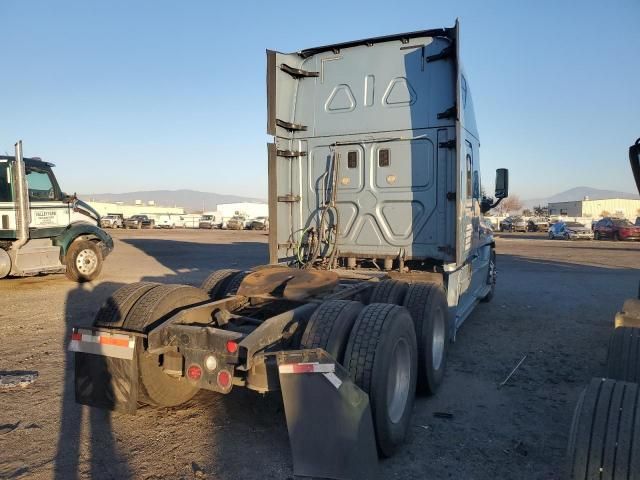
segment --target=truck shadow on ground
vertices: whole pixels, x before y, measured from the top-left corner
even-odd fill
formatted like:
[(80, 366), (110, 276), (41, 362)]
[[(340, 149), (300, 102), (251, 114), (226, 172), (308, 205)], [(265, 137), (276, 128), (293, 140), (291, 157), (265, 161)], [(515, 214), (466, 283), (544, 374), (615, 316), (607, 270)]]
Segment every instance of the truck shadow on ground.
[(246, 269), (268, 262), (267, 244), (258, 242), (238, 242), (226, 244), (204, 243), (148, 238), (136, 238), (132, 239), (122, 239), (121, 241), (136, 248), (154, 259), (173, 272), (172, 275), (156, 277), (152, 276), (145, 276), (143, 281), (157, 281), (163, 283), (182, 283), (199, 286), (202, 282), (213, 270), (227, 268)]
[[(89, 327), (99, 306), (122, 284), (111, 282), (104, 282), (96, 285), (80, 284), (67, 295), (65, 315), (66, 324), (63, 347), (65, 351), (64, 374), (64, 388), (61, 402), (60, 425), (54, 471), (54, 479), (101, 478), (130, 478), (131, 474), (126, 458), (118, 449), (116, 437), (113, 430), (110, 411), (78, 405), (75, 401), (74, 374), (74, 355), (67, 350), (73, 327)], [(90, 458), (88, 466), (82, 460), (83, 451), (87, 451)]]
[[(129, 454), (121, 450), (122, 444), (119, 437), (127, 432), (115, 432), (111, 416), (122, 414), (76, 404), (74, 378), (74, 354), (66, 351), (73, 327), (90, 327), (100, 306), (119, 288), (126, 284), (115, 282), (97, 282), (90, 284), (79, 284), (68, 293), (65, 304), (65, 330), (63, 346), (65, 352), (64, 371), (64, 388), (61, 402), (60, 423), (56, 455), (54, 461), (54, 479), (95, 478), (135, 478), (129, 463)], [(256, 242), (242, 242), (230, 244), (208, 244), (156, 239), (128, 239), (123, 241), (155, 259), (173, 273), (156, 276), (151, 275), (143, 276), (140, 280), (162, 283), (179, 283), (199, 286), (204, 279), (215, 269), (224, 268), (246, 269), (266, 261), (266, 244)], [(243, 444), (243, 439), (272, 428), (273, 419), (281, 418), (280, 424), (284, 425), (284, 417), (280, 398), (269, 397), (266, 402), (254, 398), (259, 394), (243, 391), (236, 391), (228, 396), (217, 395), (202, 391), (194, 400), (176, 409), (205, 408), (215, 405), (217, 411), (216, 418), (225, 418), (224, 425), (234, 425), (229, 430), (213, 423), (212, 436), (231, 435), (230, 441)], [(214, 461), (206, 466), (206, 471), (218, 470), (223, 478), (236, 478), (235, 463)], [(248, 412), (256, 413), (263, 421), (243, 423), (242, 418)], [(228, 451), (224, 454), (223, 447), (216, 459), (235, 456), (237, 452)], [(257, 463), (240, 468), (246, 472), (255, 472)], [(264, 442), (265, 459), (269, 458), (270, 442)], [(224, 447), (229, 441), (216, 438), (215, 443)], [(194, 463), (193, 469), (196, 473), (200, 467)], [(143, 410), (149, 411), (153, 408), (142, 406)], [(286, 441), (286, 430), (282, 429)]]

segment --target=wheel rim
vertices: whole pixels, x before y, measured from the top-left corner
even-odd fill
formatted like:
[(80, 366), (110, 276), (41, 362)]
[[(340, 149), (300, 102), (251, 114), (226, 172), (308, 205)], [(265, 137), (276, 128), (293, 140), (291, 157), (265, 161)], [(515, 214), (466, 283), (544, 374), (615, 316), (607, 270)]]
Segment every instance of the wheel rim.
[(93, 250), (89, 249), (84, 249), (79, 252), (76, 258), (76, 264), (77, 270), (81, 273), (85, 275), (90, 275), (95, 272), (98, 265), (98, 258), (96, 254)]
[(400, 338), (396, 344), (392, 355), (388, 378), (387, 395), (388, 415), (391, 422), (395, 424), (399, 422), (403, 416), (408, 399), (410, 387), (411, 371), (411, 358), (409, 345), (405, 338)]
[(439, 308), (433, 318), (432, 356), (433, 370), (439, 370), (442, 364), (444, 356), (445, 338), (445, 322), (443, 313)]

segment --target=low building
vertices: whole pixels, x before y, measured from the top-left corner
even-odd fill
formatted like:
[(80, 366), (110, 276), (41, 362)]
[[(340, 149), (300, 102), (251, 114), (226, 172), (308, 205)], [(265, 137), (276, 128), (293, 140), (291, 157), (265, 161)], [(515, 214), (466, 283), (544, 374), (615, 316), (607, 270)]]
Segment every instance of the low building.
[(267, 217), (268, 215), (268, 204), (262, 203), (241, 202), (239, 203), (217, 204), (217, 211), (221, 214), (223, 219), (226, 220), (236, 215), (244, 216), (248, 218), (253, 218), (262, 216)]
[(633, 221), (638, 216), (640, 216), (640, 199), (625, 199), (621, 198), (599, 199), (590, 199), (586, 198), (578, 201), (560, 202), (553, 202), (548, 205), (550, 216), (566, 216), (571, 217), (600, 218), (604, 216), (613, 216), (626, 218)]
[(84, 200), (102, 216), (110, 214), (115, 214), (123, 215), (125, 219), (137, 214), (146, 215), (152, 218), (155, 218), (161, 215), (181, 215), (185, 213), (183, 207), (170, 207), (158, 206), (154, 204), (148, 204), (146, 205), (141, 202), (134, 205), (129, 205), (118, 202), (114, 203), (110, 202), (99, 202), (88, 200)]

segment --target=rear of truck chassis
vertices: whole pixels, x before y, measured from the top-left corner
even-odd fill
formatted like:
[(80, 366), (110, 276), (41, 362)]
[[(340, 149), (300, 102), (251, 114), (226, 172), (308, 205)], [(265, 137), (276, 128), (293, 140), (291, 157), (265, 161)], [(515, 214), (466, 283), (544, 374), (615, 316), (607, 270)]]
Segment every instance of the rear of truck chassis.
[[(225, 394), (240, 386), (262, 393), (280, 391), (283, 398), (296, 475), (343, 479), (376, 477), (378, 458), (392, 455), (408, 432), (415, 391), (435, 393), (443, 377), (448, 343), (457, 326), (450, 313), (451, 293), (447, 291), (448, 274), (470, 249), (459, 217), (465, 213), (456, 195), (461, 130), (457, 112), (457, 23), (454, 28), (425, 31), (324, 47), (285, 55), (268, 51), (268, 130), (276, 140), (269, 146), (270, 264), (247, 271), (221, 270), (212, 273), (200, 288), (140, 282), (120, 288), (101, 308), (91, 329), (74, 328), (69, 350), (76, 351), (76, 399), (80, 403), (134, 414), (139, 402), (162, 407), (185, 403), (201, 388)], [(350, 55), (357, 55), (371, 70), (359, 92), (349, 78), (362, 76), (355, 61), (339, 72), (346, 80), (334, 81), (330, 70)], [(429, 79), (423, 86), (412, 75), (445, 75), (450, 89)], [(412, 112), (421, 95), (430, 95), (430, 111)], [(484, 273), (478, 291), (489, 296), (492, 277)], [(395, 61), (391, 79), (383, 78), (388, 61)], [(488, 267), (490, 254), (478, 255)], [(357, 117), (340, 116), (363, 109)], [(492, 251), (489, 238), (485, 251)]]

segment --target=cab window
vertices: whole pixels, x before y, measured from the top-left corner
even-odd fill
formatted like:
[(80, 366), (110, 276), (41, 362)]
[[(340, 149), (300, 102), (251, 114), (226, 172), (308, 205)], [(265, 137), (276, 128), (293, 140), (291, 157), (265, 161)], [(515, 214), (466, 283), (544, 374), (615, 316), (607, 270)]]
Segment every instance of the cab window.
[(51, 179), (50, 175), (47, 171), (33, 168), (27, 168), (27, 172), (26, 176), (27, 180), (29, 196), (29, 201), (51, 201), (56, 200), (56, 195), (54, 185)]
[(0, 202), (12, 202), (11, 183), (9, 167), (8, 162), (0, 163)]

